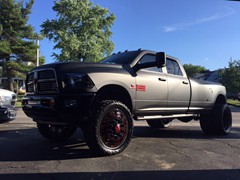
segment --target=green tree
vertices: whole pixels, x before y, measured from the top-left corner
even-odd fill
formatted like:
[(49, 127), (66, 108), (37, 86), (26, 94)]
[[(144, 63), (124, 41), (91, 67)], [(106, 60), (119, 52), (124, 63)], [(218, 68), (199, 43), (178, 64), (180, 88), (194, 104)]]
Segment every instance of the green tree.
[(35, 63), (36, 61), (36, 49), (37, 47), (33, 40), (35, 35), (32, 26), (27, 24), (31, 10), (34, 0), (30, 0), (25, 3), (24, 0), (0, 0), (0, 61), (1, 63), (3, 76), (7, 77), (8, 81), (7, 82), (7, 88), (13, 91), (13, 85), (12, 78), (17, 77), (24, 78), (26, 73), (28, 72), (30, 67), (26, 65), (26, 62), (30, 62)]
[(231, 59), (228, 63), (228, 67), (223, 69), (218, 70), (218, 71), (222, 84), (225, 86), (228, 93), (229, 94), (235, 94), (239, 92), (240, 92), (240, 60), (233, 60)]
[(57, 14), (57, 18), (55, 19), (45, 21), (42, 25), (42, 33), (51, 40), (52, 40), (56, 43), (54, 47), (56, 49), (60, 49), (61, 53), (59, 54), (53, 53), (53, 55), (57, 60), (61, 61), (65, 60), (72, 61), (97, 61), (108, 55), (113, 51), (114, 45), (110, 38), (112, 34), (110, 29), (114, 22), (115, 16), (106, 9), (94, 4), (88, 0), (60, 0), (55, 2), (55, 6), (54, 4), (53, 9)]
[(209, 70), (202, 66), (189, 64), (184, 64), (183, 66), (186, 72), (189, 77), (193, 77), (196, 73), (211, 72)]

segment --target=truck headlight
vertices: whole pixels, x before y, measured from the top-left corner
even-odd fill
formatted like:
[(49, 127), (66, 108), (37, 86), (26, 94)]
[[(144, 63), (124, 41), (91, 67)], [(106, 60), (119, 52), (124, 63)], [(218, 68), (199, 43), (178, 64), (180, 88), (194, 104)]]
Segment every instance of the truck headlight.
[(68, 88), (66, 89), (71, 88), (84, 89), (88, 88), (86, 89), (90, 89), (95, 86), (94, 85), (94, 84), (87, 74), (83, 73), (65, 73), (64, 75), (63, 73), (62, 80), (62, 85), (63, 89)]

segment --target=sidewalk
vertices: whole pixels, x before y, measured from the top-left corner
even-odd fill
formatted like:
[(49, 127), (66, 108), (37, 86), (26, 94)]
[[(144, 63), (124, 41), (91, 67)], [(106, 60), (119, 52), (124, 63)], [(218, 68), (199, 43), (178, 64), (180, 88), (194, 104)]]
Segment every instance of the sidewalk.
[(31, 118), (27, 117), (21, 108), (17, 108), (17, 114), (16, 119), (10, 122), (12, 124), (36, 124)]

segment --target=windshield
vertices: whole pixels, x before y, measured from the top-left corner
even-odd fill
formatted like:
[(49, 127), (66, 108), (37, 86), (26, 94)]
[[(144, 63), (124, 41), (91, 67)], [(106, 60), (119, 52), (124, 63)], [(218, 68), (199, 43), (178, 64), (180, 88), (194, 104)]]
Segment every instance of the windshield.
[(132, 63), (135, 58), (142, 52), (140, 51), (128, 51), (130, 52), (126, 52), (115, 54), (114, 54), (106, 58), (101, 61), (100, 62), (100, 63), (109, 64), (119, 64), (123, 65), (124, 64), (128, 64)]

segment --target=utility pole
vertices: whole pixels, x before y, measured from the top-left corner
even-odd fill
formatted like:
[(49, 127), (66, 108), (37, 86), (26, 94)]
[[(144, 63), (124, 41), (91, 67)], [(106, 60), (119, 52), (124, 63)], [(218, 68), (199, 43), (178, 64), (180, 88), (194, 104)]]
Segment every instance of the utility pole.
[(40, 40), (44, 39), (43, 38), (40, 34), (35, 33), (34, 35), (34, 39), (36, 40), (37, 49), (36, 50), (36, 66), (39, 66), (39, 62), (40, 52), (40, 48), (39, 50), (40, 46), (39, 47), (40, 43)]
[(36, 65), (38, 68), (39, 64), (39, 39), (37, 36), (36, 41), (37, 46), (36, 57)]

